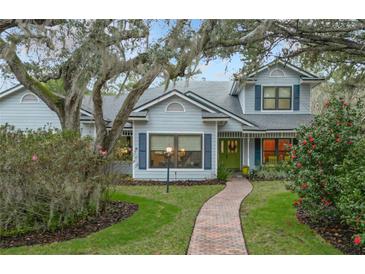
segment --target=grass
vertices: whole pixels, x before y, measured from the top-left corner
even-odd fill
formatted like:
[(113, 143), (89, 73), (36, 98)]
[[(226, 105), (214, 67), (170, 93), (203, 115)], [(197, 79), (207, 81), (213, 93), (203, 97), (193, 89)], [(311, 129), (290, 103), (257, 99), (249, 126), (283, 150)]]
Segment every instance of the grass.
[(83, 238), (57, 243), (42, 245), (19, 247), (7, 249), (0, 249), (0, 254), (185, 254), (186, 252), (196, 217), (203, 203), (213, 195), (224, 188), (220, 185), (212, 186), (192, 186), (188, 187), (180, 186), (170, 186), (170, 194), (166, 194), (164, 186), (121, 186), (116, 188), (116, 192), (111, 196), (115, 200), (121, 200), (139, 204), (139, 210), (131, 217), (112, 226)]
[(251, 194), (246, 198), (242, 204), (240, 212), (246, 244), (250, 254), (270, 254), (274, 255), (285, 254), (289, 255), (294, 254), (302, 255), (309, 254), (317, 255), (324, 254), (343, 254), (332, 246), (307, 226), (298, 222), (296, 218), (296, 212), (292, 204), (296, 197), (296, 195), (286, 190), (283, 182), (276, 181), (274, 182), (253, 182), (254, 189)]

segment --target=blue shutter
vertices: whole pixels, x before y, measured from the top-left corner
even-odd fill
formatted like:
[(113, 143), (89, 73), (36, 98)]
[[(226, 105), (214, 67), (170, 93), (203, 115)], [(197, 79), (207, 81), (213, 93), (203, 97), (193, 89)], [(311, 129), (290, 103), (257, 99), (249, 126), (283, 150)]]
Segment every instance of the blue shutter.
[(261, 85), (255, 85), (255, 109), (256, 111), (260, 111), (261, 109)]
[(146, 169), (147, 156), (146, 152), (147, 148), (146, 149), (147, 140), (146, 133), (139, 133), (139, 169)]
[(212, 134), (204, 134), (204, 168), (205, 170), (209, 170), (212, 169)]
[(295, 111), (299, 111), (300, 107), (300, 85), (294, 85), (294, 101), (293, 110)]
[(260, 166), (261, 164), (261, 140), (257, 138), (255, 140), (255, 166)]

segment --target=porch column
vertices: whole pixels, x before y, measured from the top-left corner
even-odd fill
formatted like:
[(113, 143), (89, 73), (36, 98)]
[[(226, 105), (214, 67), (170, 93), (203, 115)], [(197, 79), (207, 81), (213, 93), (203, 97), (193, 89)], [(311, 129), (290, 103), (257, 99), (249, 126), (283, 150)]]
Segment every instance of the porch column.
[(250, 138), (246, 139), (248, 140), (247, 143), (248, 144), (247, 149), (248, 159), (247, 160), (247, 164), (250, 168)]

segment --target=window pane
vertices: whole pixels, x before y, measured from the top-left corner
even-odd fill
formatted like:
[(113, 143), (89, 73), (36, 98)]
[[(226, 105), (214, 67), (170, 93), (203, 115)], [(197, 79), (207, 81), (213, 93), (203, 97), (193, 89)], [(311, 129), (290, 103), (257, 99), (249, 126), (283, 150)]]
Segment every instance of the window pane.
[(194, 136), (190, 136), (186, 135), (188, 136), (178, 136), (178, 152), (177, 167), (180, 168), (201, 168), (202, 166), (202, 158), (201, 135)]
[(275, 151), (275, 139), (264, 139), (263, 142), (263, 150), (266, 151)]
[(152, 135), (151, 137), (150, 146), (150, 150), (154, 150), (165, 151), (166, 149), (166, 147), (172, 147), (174, 150), (174, 136), (168, 135)]
[[(163, 168), (167, 167), (167, 159), (165, 156), (165, 152), (161, 150), (162, 151), (151, 151), (150, 156), (150, 167), (153, 168)], [(173, 161), (173, 156), (171, 156), (170, 163), (170, 167), (172, 167), (174, 166)]]
[(291, 99), (279, 99), (278, 102), (278, 109), (285, 110), (290, 110), (291, 108)]
[[(153, 168), (166, 168), (167, 166), (167, 159), (165, 155), (166, 147), (172, 147), (174, 152), (175, 151), (174, 136), (172, 135), (151, 135), (150, 142), (150, 167)], [(170, 167), (176, 167), (176, 158), (174, 153), (172, 153), (172, 155), (170, 159)]]
[(275, 97), (276, 95), (275, 87), (264, 87), (264, 96), (265, 98), (270, 97)]
[(285, 161), (283, 160), (288, 161), (290, 160), (290, 158), (289, 153), (284, 151), (279, 151), (278, 154), (278, 160), (280, 161)]
[(288, 150), (288, 146), (290, 143), (290, 139), (279, 139), (278, 142), (278, 147), (279, 151), (286, 151)]
[(264, 109), (275, 109), (275, 99), (264, 99)]
[(198, 136), (178, 136), (178, 150), (195, 151), (201, 151), (201, 137), (200, 135)]
[(287, 98), (291, 97), (291, 88), (289, 87), (279, 87), (279, 93), (278, 91), (279, 95), (278, 94), (279, 98)]
[(178, 152), (178, 162), (177, 167), (180, 168), (201, 168), (202, 166), (202, 152), (200, 151), (186, 151), (182, 150)]
[(274, 151), (266, 151), (262, 154), (264, 154), (263, 158), (263, 162), (266, 164), (276, 164), (277, 162), (277, 158)]
[(184, 108), (182, 104), (178, 103), (170, 103), (167, 107), (166, 111), (171, 112), (184, 112)]

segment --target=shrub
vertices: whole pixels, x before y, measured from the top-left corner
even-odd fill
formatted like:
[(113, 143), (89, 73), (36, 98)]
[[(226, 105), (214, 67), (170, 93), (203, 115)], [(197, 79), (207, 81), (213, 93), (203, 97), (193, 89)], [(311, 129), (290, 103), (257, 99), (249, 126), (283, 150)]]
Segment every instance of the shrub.
[(362, 139), (351, 148), (349, 153), (345, 157), (343, 164), (339, 169), (338, 181), (340, 189), (340, 197), (337, 204), (341, 214), (341, 218), (358, 233), (363, 234), (363, 239), (365, 239), (365, 156), (365, 139)]
[[(363, 106), (360, 101), (353, 105), (350, 105), (342, 99), (333, 98), (325, 104), (326, 106), (322, 114), (315, 116), (314, 121), (309, 125), (301, 127), (298, 131), (298, 145), (293, 146), (291, 150), (291, 156), (293, 160), (291, 166), (291, 174), (292, 182), (289, 187), (300, 195), (299, 204), (306, 212), (313, 221), (324, 221), (330, 219), (335, 219), (339, 220), (341, 214), (338, 208), (338, 203), (341, 192), (341, 188), (336, 177), (338, 167), (341, 166), (345, 158), (349, 151), (360, 138), (361, 132), (361, 120), (360, 111)], [(350, 169), (354, 168), (349, 166)]]
[(224, 166), (221, 162), (218, 166), (217, 171), (217, 179), (224, 181), (228, 181), (226, 180), (232, 175), (232, 171)]
[(106, 188), (100, 169), (101, 163), (105, 160), (91, 151), (92, 143), (87, 139), (80, 139), (77, 134), (66, 132), (54, 132), (50, 130), (29, 131), (21, 132), (6, 126), (0, 128), (0, 235), (38, 230), (55, 229), (70, 224), (75, 221), (86, 217), (90, 214), (97, 214), (101, 208), (100, 202), (106, 192)]
[(279, 163), (281, 164), (271, 165), (265, 165), (261, 166), (258, 170), (255, 170), (252, 172), (250, 177), (254, 180), (262, 180), (266, 181), (273, 180), (288, 180), (289, 175), (286, 167), (287, 163)]

